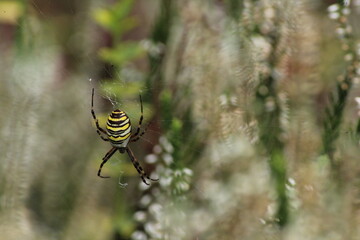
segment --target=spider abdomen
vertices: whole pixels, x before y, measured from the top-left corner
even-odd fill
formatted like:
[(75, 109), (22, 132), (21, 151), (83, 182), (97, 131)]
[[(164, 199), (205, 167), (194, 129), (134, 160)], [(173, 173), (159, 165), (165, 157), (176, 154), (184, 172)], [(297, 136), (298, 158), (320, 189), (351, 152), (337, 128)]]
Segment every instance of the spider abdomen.
[(112, 111), (108, 118), (106, 128), (107, 134), (111, 144), (115, 147), (119, 148), (126, 147), (130, 139), (131, 133), (131, 123), (129, 118), (124, 111), (118, 110), (119, 109)]

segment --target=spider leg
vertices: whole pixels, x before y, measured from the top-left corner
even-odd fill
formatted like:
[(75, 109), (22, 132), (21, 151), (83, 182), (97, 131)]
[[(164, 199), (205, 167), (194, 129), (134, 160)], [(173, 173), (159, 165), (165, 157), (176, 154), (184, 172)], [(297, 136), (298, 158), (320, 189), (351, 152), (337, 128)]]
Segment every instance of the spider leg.
[(151, 123), (151, 121), (140, 134), (137, 135), (139, 136), (132, 135), (130, 140), (131, 142), (135, 142), (139, 140), (146, 132)]
[(107, 134), (105, 130), (99, 126), (98, 119), (96, 117), (93, 105), (94, 93), (94, 88), (92, 88), (92, 92), (91, 107), (91, 113), (94, 121), (97, 128), (97, 130), (96, 130), (98, 134), (101, 138), (102, 139), (105, 141), (109, 141), (110, 140), (106, 138), (101, 135), (101, 133)]
[(113, 147), (113, 148), (109, 150), (111, 151), (108, 151), (102, 160), (103, 160), (99, 168), (98, 173), (97, 175), (102, 178), (111, 178), (107, 176), (101, 176), (101, 170), (104, 164), (109, 160), (112, 155), (116, 152), (117, 148)]
[(134, 132), (136, 133), (132, 135), (131, 138), (135, 138), (139, 135), (143, 119), (143, 107), (141, 95), (139, 95), (140, 99), (141, 109), (141, 118), (140, 116), (138, 127), (136, 132)]
[(150, 180), (153, 181), (157, 181), (160, 179), (153, 179), (148, 176), (143, 169), (140, 164), (135, 157), (133, 153), (129, 147), (126, 147), (126, 150), (135, 168), (138, 172), (139, 173), (142, 180), (146, 185), (151, 185), (146, 182), (145, 177)]

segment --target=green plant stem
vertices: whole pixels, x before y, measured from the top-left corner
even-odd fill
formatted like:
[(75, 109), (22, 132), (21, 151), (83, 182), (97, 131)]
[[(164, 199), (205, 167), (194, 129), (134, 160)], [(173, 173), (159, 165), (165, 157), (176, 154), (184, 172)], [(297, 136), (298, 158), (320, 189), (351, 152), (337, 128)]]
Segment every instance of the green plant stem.
[(157, 55), (153, 55), (149, 54), (148, 57), (150, 67), (150, 71), (147, 77), (146, 82), (146, 88), (154, 90), (148, 95), (144, 98), (150, 98), (150, 94), (152, 95), (152, 99), (155, 107), (156, 112), (155, 116), (161, 116), (159, 97), (162, 91), (163, 87), (163, 79), (161, 70), (164, 57), (166, 53), (166, 46), (170, 34), (170, 30), (173, 22), (174, 14), (174, 5), (172, 0), (162, 0), (159, 5), (160, 7), (160, 12), (158, 17), (154, 25), (151, 36), (151, 40), (154, 44), (159, 45), (161, 53)]
[[(286, 162), (283, 153), (284, 145), (280, 138), (282, 132), (280, 118), (281, 110), (276, 90), (274, 85), (275, 79), (270, 75), (261, 80), (256, 96), (256, 108), (259, 125), (259, 133), (260, 141), (265, 149), (266, 153), (269, 157), (269, 164), (275, 183), (278, 200), (278, 209), (276, 215), (279, 226), (283, 227), (288, 223), (288, 201), (286, 193)], [(267, 108), (267, 102), (272, 100), (273, 107), (271, 110)], [(267, 94), (261, 93), (261, 89), (263, 89), (267, 88)]]

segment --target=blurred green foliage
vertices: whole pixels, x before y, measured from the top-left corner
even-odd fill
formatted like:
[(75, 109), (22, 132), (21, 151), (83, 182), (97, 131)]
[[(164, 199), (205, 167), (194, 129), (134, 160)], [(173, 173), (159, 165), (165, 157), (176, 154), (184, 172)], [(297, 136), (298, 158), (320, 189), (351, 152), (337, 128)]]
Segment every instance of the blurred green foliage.
[(119, 85), (119, 83), (112, 81), (107, 81), (102, 83), (102, 88), (103, 92), (109, 94), (113, 94), (116, 99), (120, 101), (122, 97), (123, 98), (129, 99), (139, 95), (139, 91), (142, 87), (143, 83), (141, 82), (131, 82), (131, 84), (127, 84), (126, 87), (126, 91), (124, 91), (124, 86)]
[(143, 55), (144, 51), (138, 43), (132, 42), (126, 42), (118, 44), (112, 48), (105, 48), (101, 49), (99, 53), (101, 58), (107, 62), (108, 62), (117, 66), (121, 66), (130, 61), (140, 57)]
[(115, 42), (120, 41), (122, 36), (128, 31), (131, 30), (139, 24), (137, 18), (129, 15), (132, 9), (134, 4), (134, 0), (121, 0), (116, 2), (111, 6), (105, 9), (97, 9), (94, 13), (94, 17), (97, 22), (111, 33), (113, 38)]
[[(359, 62), (356, 31), (352, 31), (350, 19), (359, 19), (357, 12), (341, 4), (329, 6), (331, 19), (324, 15), (325, 2), (260, 0), (252, 1), (233, 0), (204, 2), (163, 0), (153, 1), (115, 0), (105, 7), (104, 2), (82, 1), (0, 1), (0, 49), (2, 53), (0, 60), (0, 153), (0, 232), (3, 239), (99, 239), (166, 239), (359, 239), (360, 188), (359, 145), (360, 136), (359, 104), (352, 100), (359, 95)], [(101, 78), (95, 92), (95, 110), (101, 126), (106, 124), (110, 104), (125, 111), (130, 117), (135, 131), (140, 117), (139, 93), (144, 101), (144, 121), (141, 129), (148, 129), (139, 141), (130, 145), (145, 171), (161, 179), (147, 188), (142, 182), (127, 155), (116, 153), (102, 170), (112, 179), (98, 179), (96, 173), (102, 158), (111, 146), (98, 138), (90, 112), (90, 79)], [(98, 39), (107, 39), (98, 49)], [(82, 68), (73, 68), (74, 63)]]
[[(109, 47), (102, 47), (99, 51), (99, 55), (101, 59), (112, 66), (110, 74), (113, 78), (102, 81), (101, 88), (104, 93), (111, 97), (116, 102), (120, 102), (126, 99), (134, 99), (134, 96), (138, 95), (143, 85), (143, 83), (136, 81), (132, 81), (129, 79), (124, 79), (118, 73), (123, 69), (125, 65), (144, 56), (145, 52), (138, 41), (126, 41), (122, 39), (124, 35), (138, 26), (138, 19), (131, 14), (134, 4), (134, 0), (118, 0), (110, 6), (106, 8), (97, 9), (94, 13), (94, 18), (97, 23), (109, 32), (112, 40), (112, 45)], [(101, 119), (105, 119), (105, 115), (101, 115)], [(129, 113), (133, 116), (133, 111)]]
[(120, 70), (123, 65), (143, 56), (145, 50), (140, 46), (139, 42), (133, 41), (124, 41), (122, 38), (126, 33), (138, 26), (138, 21), (136, 17), (131, 15), (130, 14), (134, 4), (134, 0), (121, 0), (116, 2), (111, 6), (104, 9), (97, 9), (94, 13), (94, 18), (98, 24), (108, 31), (112, 38), (113, 42), (113, 46), (109, 47), (103, 47), (99, 52), (101, 59), (113, 65)]

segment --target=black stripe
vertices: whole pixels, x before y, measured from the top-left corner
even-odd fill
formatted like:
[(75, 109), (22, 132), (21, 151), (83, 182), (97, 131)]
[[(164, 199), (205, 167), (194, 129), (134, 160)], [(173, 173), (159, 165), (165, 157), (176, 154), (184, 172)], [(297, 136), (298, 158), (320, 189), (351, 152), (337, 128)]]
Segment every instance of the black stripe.
[(116, 137), (123, 137), (130, 133), (131, 133), (131, 129), (127, 134), (126, 131), (128, 131), (129, 128), (126, 128), (128, 129), (117, 131), (113, 131), (109, 129), (107, 129), (108, 133), (109, 136)]
[(131, 123), (129, 118), (123, 121), (116, 122), (116, 124), (111, 123), (114, 121), (108, 120), (107, 122), (107, 126), (112, 127), (116, 127), (114, 128), (118, 127), (122, 127), (126, 125), (127, 124), (129, 124), (131, 127)]
[(112, 112), (110, 116), (113, 118), (120, 118), (126, 116), (125, 113), (120, 113), (122, 114)]
[(121, 144), (125, 141), (123, 140), (110, 140), (111, 143), (117, 144)]
[(114, 131), (109, 129), (107, 129), (108, 133), (112, 136), (114, 137), (118, 137), (119, 136), (123, 137), (127, 134), (123, 135), (121, 134), (127, 130), (128, 129), (118, 131)]
[(108, 119), (108, 125), (113, 126), (119, 126), (127, 124), (123, 122), (126, 122), (128, 118), (127, 119), (119, 121), (115, 121)]
[[(110, 127), (117, 128), (125, 126), (125, 125), (129, 123), (121, 124), (111, 124), (107, 123), (107, 128)], [(124, 129), (125, 130), (128, 128)]]

